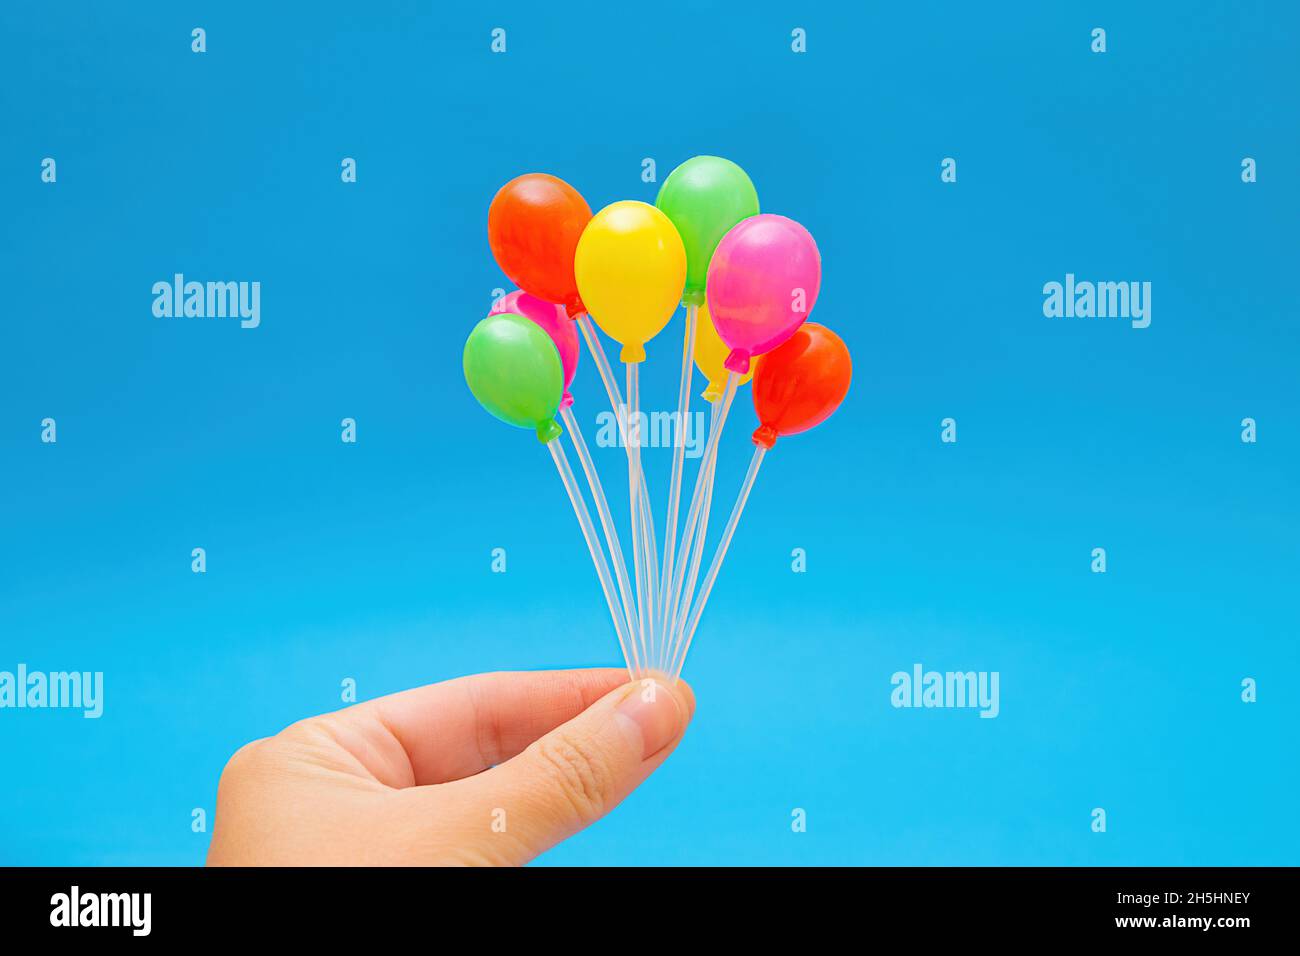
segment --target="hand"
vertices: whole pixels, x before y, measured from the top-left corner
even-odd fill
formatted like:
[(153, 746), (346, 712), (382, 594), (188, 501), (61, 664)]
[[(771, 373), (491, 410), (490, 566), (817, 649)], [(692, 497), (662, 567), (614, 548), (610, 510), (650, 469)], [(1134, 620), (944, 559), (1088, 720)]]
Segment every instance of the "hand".
[(220, 780), (208, 865), (521, 865), (607, 814), (666, 759), (680, 740), (694, 712), (694, 695), (684, 682), (672, 686), (666, 678), (628, 683), (626, 671), (613, 669), (479, 674), (410, 690), (295, 723), (278, 734), (243, 746), (229, 761)]

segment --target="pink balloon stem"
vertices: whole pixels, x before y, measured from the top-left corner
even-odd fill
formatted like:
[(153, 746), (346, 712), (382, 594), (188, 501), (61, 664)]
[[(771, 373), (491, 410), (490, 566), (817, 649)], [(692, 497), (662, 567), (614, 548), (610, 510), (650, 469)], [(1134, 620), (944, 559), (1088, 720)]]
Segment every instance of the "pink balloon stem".
[(676, 418), (676, 433), (663, 551), (663, 562), (659, 594), (659, 604), (661, 611), (661, 623), (658, 630), (660, 647), (659, 662), (662, 669), (667, 667), (666, 655), (670, 632), (668, 608), (674, 566), (678, 519), (684, 466), (685, 436), (693, 370), (693, 355), (698, 319), (698, 305), (688, 304), (686, 308), (686, 327), (684, 337), (678, 408)]
[[(669, 641), (668, 656), (671, 660), (673, 650), (672, 639), (676, 632), (675, 622), (677, 621), (683, 586), (699, 515), (697, 502), (693, 497), (684, 526), (679, 552), (683, 558), (677, 565), (669, 604), (668, 627)], [(716, 432), (721, 403), (721, 399), (711, 402), (711, 414), (708, 434), (710, 438)], [(707, 466), (703, 457), (697, 475), (696, 489)]]
[(749, 467), (699, 593), (685, 630), (685, 643), (671, 673), (674, 682), (678, 679), (705, 606), (737, 527), (767, 450), (763, 445), (757, 445)]
[(674, 637), (674, 659), (681, 645), (685, 624), (694, 594), (706, 539), (708, 516), (711, 510), (716, 474), (716, 457), (710, 467), (701, 510), (697, 520), (696, 529), (689, 558), (690, 564), (679, 612), (674, 619), (673, 631)]
[[(724, 391), (697, 476), (692, 503), (687, 523), (690, 542), (684, 537), (681, 550), (682, 555), (692, 555), (689, 587), (683, 588), (687, 561), (680, 562), (672, 616), (673, 630), (676, 635), (672, 654), (681, 640), (681, 631), (699, 570), (699, 558), (707, 532), (708, 506), (710, 500), (719, 441), (739, 380), (737, 373), (729, 372)], [(692, 547), (695, 540), (699, 541), (698, 546)]]

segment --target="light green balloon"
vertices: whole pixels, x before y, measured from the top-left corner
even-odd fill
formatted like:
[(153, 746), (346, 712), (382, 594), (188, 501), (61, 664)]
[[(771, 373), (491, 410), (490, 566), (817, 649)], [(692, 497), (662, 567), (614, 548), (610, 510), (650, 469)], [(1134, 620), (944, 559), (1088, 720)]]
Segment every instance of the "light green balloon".
[(464, 347), (463, 368), (466, 381), (478, 402), (495, 417), (517, 427), (532, 428), (544, 444), (562, 434), (554, 419), (563, 391), (563, 369), (558, 351), (553, 341), (541, 327), (523, 316), (511, 313), (487, 315), (471, 332)]
[(661, 186), (655, 204), (673, 223), (682, 238), (687, 253), (687, 273), (683, 303), (703, 305), (709, 263), (720, 240), (735, 224), (760, 212), (755, 186), (741, 167), (727, 159), (711, 156), (697, 156), (681, 164), (670, 173)]

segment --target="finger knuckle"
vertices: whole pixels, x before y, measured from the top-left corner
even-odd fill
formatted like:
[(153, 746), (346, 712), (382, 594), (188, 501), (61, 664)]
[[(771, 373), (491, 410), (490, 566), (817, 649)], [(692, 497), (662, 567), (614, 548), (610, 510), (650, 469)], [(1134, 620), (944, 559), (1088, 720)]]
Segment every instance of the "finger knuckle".
[(551, 781), (564, 798), (582, 824), (587, 824), (601, 817), (609, 805), (613, 782), (613, 777), (608, 762), (598, 749), (580, 738), (560, 732), (552, 734), (538, 742), (538, 755)]

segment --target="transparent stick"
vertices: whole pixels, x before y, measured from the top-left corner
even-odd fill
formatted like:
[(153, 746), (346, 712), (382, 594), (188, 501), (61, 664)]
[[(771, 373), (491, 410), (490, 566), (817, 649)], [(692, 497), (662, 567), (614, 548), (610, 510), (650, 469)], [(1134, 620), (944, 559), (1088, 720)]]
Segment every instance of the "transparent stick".
[(690, 554), (683, 556), (683, 561), (689, 560), (689, 567), (678, 611), (672, 623), (673, 646), (669, 657), (675, 657), (683, 639), (683, 633), (695, 590), (702, 561), (702, 554), (706, 543), (708, 519), (710, 514), (716, 475), (716, 456), (710, 466), (705, 487), (704, 500), (695, 526)]
[(698, 319), (698, 305), (688, 303), (687, 307), (676, 425), (676, 435), (665, 530), (659, 600), (661, 622), (658, 629), (660, 652), (659, 660), (663, 662), (671, 631), (668, 609), (675, 557), (678, 519), (684, 466), (685, 434), (688, 418), (693, 369), (693, 355)]
[[(621, 437), (628, 454), (632, 453), (631, 445), (627, 440), (627, 423), (622, 394), (591, 318), (588, 313), (580, 313), (576, 318), (585, 343), (605, 387), (611, 408), (619, 425)], [(652, 514), (649, 503), (649, 498), (644, 479), (640, 483), (640, 508), (647, 516)], [(647, 522), (649, 531), (650, 549), (657, 559), (658, 550), (652, 520)]]
[(628, 363), (626, 367), (627, 421), (625, 432), (628, 455), (629, 503), (633, 544), (638, 630), (642, 660), (648, 660), (648, 636), (649, 585), (643, 544), (644, 510), (640, 507), (640, 494), (641, 488), (639, 463), (640, 434), (637, 404), (639, 387), (638, 363)]
[(586, 506), (562, 446), (557, 438), (546, 443), (573, 507), (591, 556), (613, 621), (626, 665), (632, 678), (637, 679), (640, 675), (632, 669), (634, 657), (629, 656), (630, 635), (625, 635), (625, 620), (616, 606), (610, 572)]
[(634, 455), (639, 485), (639, 498), (638, 519), (640, 523), (642, 558), (647, 584), (647, 624), (646, 639), (652, 652), (658, 631), (659, 605), (657, 598), (659, 587), (658, 551), (652, 530), (653, 518), (650, 508), (646, 482), (642, 461), (642, 449), (644, 445), (644, 434), (642, 427), (643, 416), (640, 412), (639, 364), (629, 366), (633, 371), (632, 378), (635, 394), (632, 399), (637, 415), (636, 439), (634, 443)]
[(697, 598), (685, 631), (685, 642), (671, 672), (674, 680), (679, 677), (701, 616), (737, 527), (767, 450), (763, 445), (757, 445), (749, 467)]
[[(690, 555), (694, 536), (706, 532), (701, 521), (706, 487), (711, 488), (713, 480), (713, 469), (716, 458), (719, 441), (737, 387), (738, 377), (735, 372), (729, 372), (724, 393), (715, 407), (715, 415), (696, 480), (691, 506), (688, 513), (686, 529), (679, 551), (683, 555)], [(670, 604), (670, 621), (675, 626), (689, 604), (689, 596), (682, 593), (688, 561), (679, 561), (675, 575), (673, 598)]]
[[(675, 623), (678, 617), (678, 606), (685, 573), (689, 563), (689, 556), (698, 523), (699, 512), (691, 509), (683, 526), (682, 536), (678, 553), (681, 559), (677, 564), (675, 580), (670, 587), (668, 613), (665, 624), (666, 639), (659, 665), (660, 669), (667, 674), (668, 660), (672, 655), (674, 635), (676, 631)], [(711, 411), (706, 436), (713, 434), (716, 429), (721, 403), (720, 399), (709, 402)], [(705, 467), (701, 464), (700, 471)]]
[[(635, 627), (635, 606), (622, 548), (602, 484), (586, 443), (570, 407), (565, 406), (560, 411), (563, 422), (577, 453), (594, 500), (616, 577), (628, 634), (632, 633)], [(633, 662), (636, 666), (638, 673), (644, 671), (646, 665), (636, 653), (636, 646), (633, 642)]]

